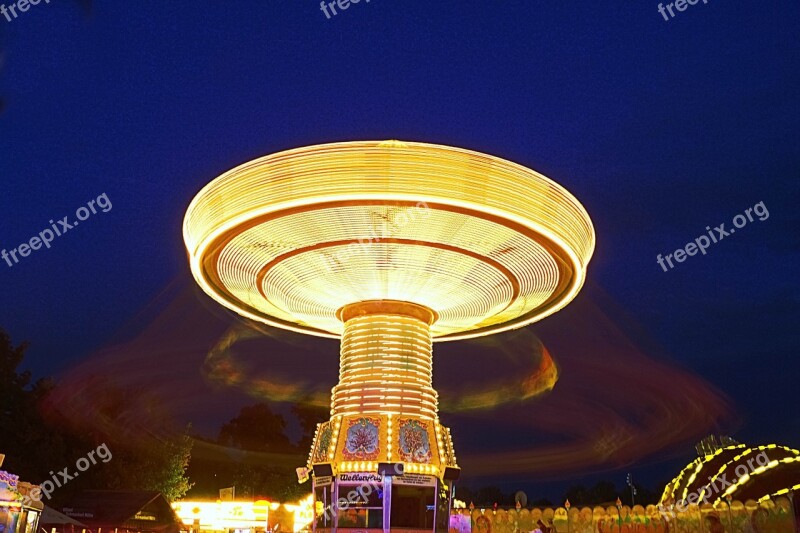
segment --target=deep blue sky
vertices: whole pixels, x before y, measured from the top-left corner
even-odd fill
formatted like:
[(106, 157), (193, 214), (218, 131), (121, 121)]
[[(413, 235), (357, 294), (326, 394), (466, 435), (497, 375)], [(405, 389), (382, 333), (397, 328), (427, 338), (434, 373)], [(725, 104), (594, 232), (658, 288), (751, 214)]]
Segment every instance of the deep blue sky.
[[(565, 185), (584, 203), (595, 223), (599, 244), (589, 272), (590, 283), (601, 288), (662, 350), (657, 356), (709, 382), (730, 398), (741, 421), (729, 429), (742, 441), (800, 446), (800, 423), (794, 409), (800, 365), (797, 356), (800, 315), (798, 300), (800, 117), (800, 6), (796, 1), (699, 3), (665, 22), (654, 1), (612, 2), (364, 1), (328, 20), (315, 0), (212, 2), (96, 2), (91, 10), (67, 0), (34, 6), (10, 23), (0, 17), (0, 248), (11, 249), (104, 192), (114, 205), (11, 268), (0, 261), (0, 325), (17, 341), (32, 341), (27, 364), (38, 375), (61, 374), (105, 345), (170, 283), (188, 279), (180, 231), (183, 213), (193, 194), (218, 174), (248, 159), (291, 147), (338, 140), (394, 138), (447, 144), (485, 151), (533, 167)], [(762, 200), (771, 217), (752, 224), (666, 273), (656, 264), (656, 254), (667, 254)], [(692, 457), (689, 447), (661, 471), (648, 465), (645, 477), (655, 483)], [(465, 429), (462, 440), (479, 440)], [(547, 327), (559, 329), (557, 315)], [(231, 416), (241, 404), (231, 401)]]

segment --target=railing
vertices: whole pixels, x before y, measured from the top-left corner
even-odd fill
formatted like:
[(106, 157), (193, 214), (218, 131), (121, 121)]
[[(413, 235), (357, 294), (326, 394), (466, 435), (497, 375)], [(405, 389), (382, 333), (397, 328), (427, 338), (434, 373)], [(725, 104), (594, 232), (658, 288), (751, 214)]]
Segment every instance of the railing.
[(539, 528), (545, 533), (718, 533), (726, 532), (737, 533), (792, 533), (800, 530), (795, 527), (795, 518), (791, 501), (784, 496), (760, 503), (750, 500), (744, 503), (735, 500), (729, 503), (723, 502), (715, 506), (708, 504), (698, 506), (692, 503), (682, 512), (664, 515), (656, 505), (627, 507), (597, 506), (593, 508), (573, 506), (568, 510), (563, 507), (556, 508), (510, 509), (463, 509), (452, 511), (450, 533), (527, 533)]

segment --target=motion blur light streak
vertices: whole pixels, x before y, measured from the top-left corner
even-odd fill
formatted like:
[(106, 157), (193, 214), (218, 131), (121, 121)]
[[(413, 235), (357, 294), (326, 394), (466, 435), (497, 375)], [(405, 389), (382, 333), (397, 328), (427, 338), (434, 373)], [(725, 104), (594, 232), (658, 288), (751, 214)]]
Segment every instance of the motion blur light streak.
[[(549, 353), (535, 336), (530, 335), (532, 341), (514, 342), (508, 350), (497, 348), (489, 352), (508, 358), (515, 357), (514, 351), (521, 352), (533, 358), (534, 366), (520, 375), (509, 375), (502, 379), (478, 385), (470, 382), (469, 391), (462, 391), (463, 387), (440, 387), (443, 392), (439, 401), (439, 410), (447, 412), (469, 411), (475, 409), (489, 410), (510, 403), (517, 403), (551, 391), (558, 380), (558, 368)], [(204, 365), (205, 375), (213, 382), (241, 389), (254, 397), (270, 401), (285, 402), (299, 402), (304, 404), (327, 407), (331, 405), (330, 391), (318, 390), (306, 381), (284, 381), (275, 376), (252, 373), (237, 361), (234, 349), (236, 342), (261, 338), (263, 333), (243, 325), (237, 325), (231, 327), (209, 352)]]
[[(533, 475), (540, 480), (584, 475), (646, 460), (655, 461), (673, 456), (716, 428), (732, 432), (736, 422), (726, 398), (705, 380), (670, 364), (668, 358), (653, 359), (616, 326), (618, 322), (637, 327), (601, 290), (589, 282), (581, 297), (552, 321), (508, 333), (437, 347), (436, 384), (443, 393), (442, 409), (448, 411), (455, 436), (467, 435), (458, 461), (474, 476), (502, 475), (511, 480)], [(336, 378), (336, 357), (319, 357), (319, 353), (335, 354), (335, 343), (245, 322), (200, 304), (191, 286), (177, 284), (163, 300), (154, 301), (144, 315), (153, 316), (140, 328), (122, 331), (119, 342), (102, 349), (59, 380), (50, 408), (68, 416), (75, 424), (121, 437), (140, 438), (140, 427), (161, 435), (180, 432), (189, 421), (195, 429), (212, 434), (243, 405), (258, 400), (303, 402), (310, 397), (315, 405), (329, 405), (330, 389), (292, 388), (294, 383), (330, 383)], [(547, 367), (536, 359), (539, 352), (552, 353), (561, 375), (552, 391), (521, 401), (510, 393)], [(134, 392), (124, 397), (124, 416), (110, 420), (99, 407), (109, 404), (108, 384)], [(483, 442), (490, 436), (481, 427), (504, 426), (505, 437), (489, 446), (495, 453), (473, 453), (470, 441)], [(208, 443), (197, 441), (193, 454), (216, 453)], [(472, 394), (483, 390), (486, 404)], [(268, 460), (249, 455), (247, 461)], [(197, 371), (205, 357), (204, 372)], [(235, 396), (236, 389), (250, 396)], [(508, 401), (494, 405), (498, 398)], [(235, 378), (225, 378), (230, 370)], [(292, 458), (280, 456), (288, 464)]]
[[(557, 356), (561, 374), (557, 386), (532, 409), (525, 404), (505, 409), (504, 418), (513, 420), (518, 448), (512, 451), (472, 454), (467, 449), (460, 452), (462, 467), (477, 476), (504, 475), (509, 479), (521, 478), (527, 473), (535, 473), (540, 479), (562, 477), (565, 472), (591, 473), (629, 465), (637, 461), (667, 459), (716, 428), (733, 429), (737, 421), (725, 396), (702, 378), (668, 364), (666, 357), (652, 358), (615, 324), (628, 322), (626, 330), (636, 330), (635, 322), (625, 316), (599, 288), (588, 283), (583, 296), (559, 314), (559, 320), (540, 323), (535, 330)], [(484, 424), (495, 415), (495, 411), (473, 416)], [(448, 362), (448, 354), (440, 349), (439, 360)], [(616, 313), (613, 321), (608, 312)]]
[[(512, 350), (522, 351), (524, 345), (526, 356), (532, 354), (536, 365), (528, 373), (478, 385), (470, 384), (468, 392), (459, 393), (442, 387), (443, 392), (440, 407), (441, 411), (452, 412), (467, 411), (476, 409), (489, 410), (510, 403), (518, 403), (523, 400), (527, 400), (545, 393), (553, 389), (558, 381), (558, 368), (546, 348), (534, 337), (534, 347), (525, 346), (527, 343), (517, 341), (510, 344)], [(500, 351), (506, 356), (511, 354)]]
[(245, 391), (250, 396), (264, 400), (276, 402), (292, 402), (323, 407), (330, 407), (330, 391), (324, 391), (312, 390), (310, 384), (302, 380), (285, 381), (265, 375), (254, 375), (242, 365), (238, 363), (232, 351), (236, 343), (241, 340), (256, 339), (263, 339), (263, 333), (257, 329), (249, 328), (241, 324), (236, 324), (228, 329), (219, 341), (208, 353), (203, 368), (205, 376), (212, 382), (230, 387), (235, 387)]

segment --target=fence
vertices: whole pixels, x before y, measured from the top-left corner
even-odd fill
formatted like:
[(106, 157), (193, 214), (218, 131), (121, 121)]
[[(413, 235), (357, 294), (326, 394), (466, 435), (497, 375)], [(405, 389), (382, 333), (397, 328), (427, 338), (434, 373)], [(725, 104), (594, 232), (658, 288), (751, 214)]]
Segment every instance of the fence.
[(729, 506), (725, 501), (715, 507), (709, 504), (688, 506), (687, 510), (667, 519), (661, 514), (657, 506), (651, 505), (644, 507), (638, 505), (633, 507), (599, 506), (593, 508), (572, 506), (569, 510), (562, 508), (494, 510), (490, 509), (456, 510), (451, 515), (450, 533), (523, 533), (533, 531), (540, 521), (556, 533), (717, 533), (723, 532), (742, 533), (792, 533), (796, 530), (792, 504), (788, 498), (781, 497), (760, 503), (750, 500), (746, 502), (732, 501)]

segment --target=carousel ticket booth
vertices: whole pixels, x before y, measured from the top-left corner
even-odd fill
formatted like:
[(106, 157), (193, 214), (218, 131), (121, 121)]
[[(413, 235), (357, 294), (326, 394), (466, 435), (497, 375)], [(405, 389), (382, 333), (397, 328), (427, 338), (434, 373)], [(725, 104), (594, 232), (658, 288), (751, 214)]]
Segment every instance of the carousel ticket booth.
[[(447, 532), (453, 492), (452, 482), (433, 475), (402, 473), (402, 463), (381, 463), (377, 473), (342, 473), (337, 476), (314, 476), (313, 481), (315, 515), (314, 532), (387, 532), (391, 531), (420, 532)], [(328, 469), (328, 465), (317, 465), (317, 471)], [(456, 474), (458, 469), (453, 469), (451, 473)]]

